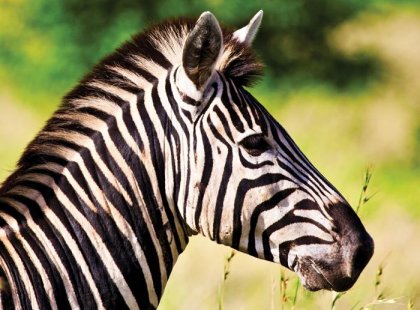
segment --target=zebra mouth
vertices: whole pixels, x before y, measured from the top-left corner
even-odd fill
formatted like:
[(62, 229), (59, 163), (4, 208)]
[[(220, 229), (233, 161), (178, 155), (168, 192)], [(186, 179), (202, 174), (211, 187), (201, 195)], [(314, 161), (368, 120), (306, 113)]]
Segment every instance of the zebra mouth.
[(324, 266), (324, 264), (315, 262), (313, 259), (306, 257), (300, 259), (296, 257), (293, 263), (293, 269), (299, 276), (302, 284), (308, 291), (317, 291), (322, 289), (327, 290), (333, 290), (339, 292), (346, 291), (351, 288), (358, 277), (351, 277), (344, 275), (340, 272), (340, 268)]
[(324, 273), (312, 259), (308, 258), (300, 258), (296, 257), (291, 267), (296, 272), (299, 277), (304, 288), (310, 291), (317, 291), (322, 289), (329, 290), (333, 290), (334, 286), (328, 279)]

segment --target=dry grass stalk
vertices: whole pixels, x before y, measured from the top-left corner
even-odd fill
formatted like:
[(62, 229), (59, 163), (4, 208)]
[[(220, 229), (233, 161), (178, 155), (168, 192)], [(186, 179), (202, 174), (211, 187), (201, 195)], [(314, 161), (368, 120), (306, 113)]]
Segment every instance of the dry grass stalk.
[(230, 273), (230, 268), (232, 260), (234, 257), (236, 253), (236, 251), (235, 250), (231, 250), (231, 251), (226, 257), (225, 255), (224, 266), (224, 270), (222, 282), (219, 287), (218, 298), (218, 309), (221, 310), (223, 309), (223, 296), (224, 286), (227, 279)]
[(359, 197), (359, 199), (358, 204), (356, 209), (356, 213), (358, 213), (360, 208), (366, 204), (375, 194), (373, 194), (369, 196), (367, 193), (368, 187), (370, 183), (373, 172), (373, 168), (372, 166), (368, 166), (366, 170), (365, 175), (364, 181), (361, 193)]

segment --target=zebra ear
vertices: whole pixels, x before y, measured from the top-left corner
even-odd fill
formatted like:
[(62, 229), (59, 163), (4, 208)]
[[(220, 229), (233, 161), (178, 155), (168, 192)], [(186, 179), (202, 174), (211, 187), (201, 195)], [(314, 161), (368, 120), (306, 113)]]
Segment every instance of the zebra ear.
[[(213, 14), (209, 12), (204, 12), (197, 21), (193, 29), (188, 36), (183, 47), (182, 60), (182, 66), (187, 77), (194, 85), (196, 89), (196, 93), (202, 94), (214, 71), (214, 68), (222, 49), (223, 43), (222, 31), (217, 20)], [(198, 100), (197, 96), (191, 96)]]
[(259, 27), (261, 23), (263, 15), (263, 11), (261, 10), (256, 14), (255, 14), (248, 24), (248, 25), (234, 32), (233, 37), (234, 38), (240, 42), (247, 43), (245, 44), (251, 45), (257, 33)]

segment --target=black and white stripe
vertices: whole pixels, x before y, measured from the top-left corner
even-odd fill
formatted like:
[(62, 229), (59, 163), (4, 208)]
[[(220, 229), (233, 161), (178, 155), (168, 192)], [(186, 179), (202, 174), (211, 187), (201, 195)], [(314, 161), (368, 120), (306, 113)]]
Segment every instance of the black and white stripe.
[[(176, 259), (186, 246), (190, 234), (200, 233), (214, 240), (261, 258), (281, 263), (298, 272), (309, 289), (329, 288), (341, 290), (352, 284), (371, 256), (372, 242), (358, 219), (342, 197), (308, 161), (284, 130), (243, 87), (249, 85), (260, 72), (261, 67), (250, 47), (262, 17), (260, 11), (246, 27), (234, 32), (220, 27), (213, 14), (206, 12), (197, 20), (178, 20), (159, 25), (135, 37), (99, 64), (64, 99), (62, 105), (26, 149), (15, 171), (5, 182), (0, 190), (0, 274), (4, 283), (0, 300), (3, 308), (32, 309), (147, 309), (156, 308)], [(356, 249), (347, 247), (349, 231), (363, 244)], [(333, 273), (326, 267), (340, 263), (340, 272)], [(352, 271), (355, 252), (358, 252), (358, 270)], [(321, 265), (321, 256), (331, 258)]]

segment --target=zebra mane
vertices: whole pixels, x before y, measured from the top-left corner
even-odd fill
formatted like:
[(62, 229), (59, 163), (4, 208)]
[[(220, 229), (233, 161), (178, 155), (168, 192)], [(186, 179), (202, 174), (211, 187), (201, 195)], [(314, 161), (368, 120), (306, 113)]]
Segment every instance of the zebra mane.
[[(82, 83), (93, 79), (107, 79), (106, 73), (110, 67), (120, 66), (124, 68), (133, 68), (134, 71), (143, 70), (153, 72), (153, 68), (157, 65), (164, 69), (168, 69), (172, 66), (181, 64), (182, 60), (182, 50), (184, 42), (189, 33), (195, 25), (196, 19), (192, 18), (179, 18), (166, 21), (162, 23), (155, 25), (144, 31), (135, 35), (128, 41), (115, 51), (96, 65), (92, 71), (82, 81)], [(240, 42), (233, 37), (233, 30), (222, 25), (221, 26), (223, 34), (224, 49), (215, 69), (222, 73), (233, 80), (239, 85), (244, 86), (251, 86), (255, 84), (262, 75), (262, 64), (249, 44)], [(71, 97), (71, 92), (68, 97)]]

